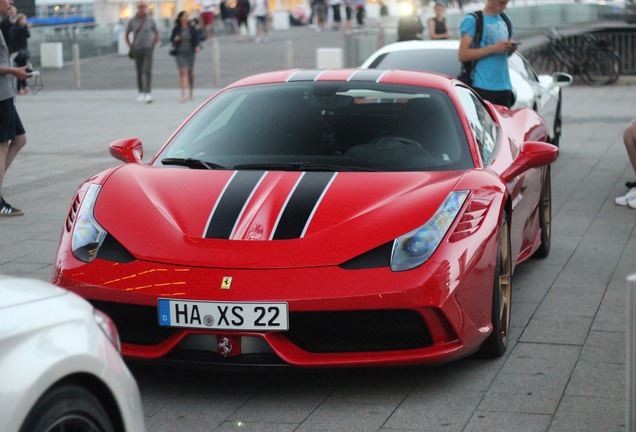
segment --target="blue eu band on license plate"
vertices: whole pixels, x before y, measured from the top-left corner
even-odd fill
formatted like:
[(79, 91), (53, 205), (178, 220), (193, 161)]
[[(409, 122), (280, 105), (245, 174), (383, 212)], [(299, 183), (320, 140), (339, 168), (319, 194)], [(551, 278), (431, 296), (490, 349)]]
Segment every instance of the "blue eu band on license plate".
[(249, 302), (220, 302), (162, 299), (158, 299), (159, 326), (197, 328), (215, 330), (240, 330), (247, 331), (280, 330), (288, 330), (288, 305), (284, 302), (253, 303)]

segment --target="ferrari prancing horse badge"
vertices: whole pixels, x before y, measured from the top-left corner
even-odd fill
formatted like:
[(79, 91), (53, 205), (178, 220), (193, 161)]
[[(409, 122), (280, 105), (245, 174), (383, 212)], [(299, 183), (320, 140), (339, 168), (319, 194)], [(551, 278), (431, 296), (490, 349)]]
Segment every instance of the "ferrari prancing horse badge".
[(222, 282), (221, 289), (230, 289), (232, 281), (232, 277), (224, 277)]

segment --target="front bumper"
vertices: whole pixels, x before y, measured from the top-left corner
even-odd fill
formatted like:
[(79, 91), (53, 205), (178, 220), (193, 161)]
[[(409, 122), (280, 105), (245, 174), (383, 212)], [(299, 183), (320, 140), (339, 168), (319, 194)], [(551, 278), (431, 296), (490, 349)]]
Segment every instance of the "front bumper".
[[(139, 260), (125, 264), (96, 259), (92, 264), (84, 264), (65, 254), (58, 261), (53, 279), (54, 283), (82, 295), (113, 318), (120, 332), (123, 354), (132, 359), (175, 361), (217, 364), (287, 364), (304, 367), (403, 365), (444, 362), (467, 355), (476, 350), (491, 331), (490, 318), (493, 274), (488, 270), (489, 254), (485, 253), (467, 263), (461, 260), (438, 263), (431, 261), (413, 271), (395, 273), (386, 268), (346, 270), (336, 266), (310, 268), (261, 270), (194, 268), (153, 263)], [(290, 330), (256, 333), (160, 327), (158, 323), (157, 298), (223, 301), (284, 301), (288, 303)], [(222, 280), (232, 276), (232, 289), (221, 289)], [(218, 349), (221, 343), (234, 346), (229, 355)]]

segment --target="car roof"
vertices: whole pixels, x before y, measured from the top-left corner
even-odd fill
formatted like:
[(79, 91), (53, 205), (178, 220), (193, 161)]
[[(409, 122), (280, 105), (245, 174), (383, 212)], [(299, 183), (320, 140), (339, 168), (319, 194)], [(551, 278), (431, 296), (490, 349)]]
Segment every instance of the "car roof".
[(376, 58), (380, 55), (393, 52), (419, 50), (458, 50), (459, 46), (459, 40), (439, 40), (433, 41), (429, 40), (425, 41), (417, 40), (409, 41), (398, 42), (386, 45), (376, 51), (368, 58), (364, 61), (361, 67), (365, 68)]

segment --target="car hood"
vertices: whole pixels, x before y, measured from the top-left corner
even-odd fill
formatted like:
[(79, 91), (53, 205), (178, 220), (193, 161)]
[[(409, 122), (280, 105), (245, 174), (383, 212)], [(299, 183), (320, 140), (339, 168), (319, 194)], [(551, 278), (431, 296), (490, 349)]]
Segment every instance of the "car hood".
[(165, 168), (131, 164), (114, 171), (102, 187), (94, 212), (96, 220), (118, 241), (138, 259), (174, 264), (231, 268), (270, 268), (336, 265), (403, 235), (426, 223), (439, 208), (464, 171), (375, 173), (347, 172), (311, 172), (196, 170)]
[(30, 279), (16, 278), (0, 275), (0, 310), (28, 303), (40, 301), (50, 298), (68, 294), (66, 290), (51, 285), (42, 281)]

